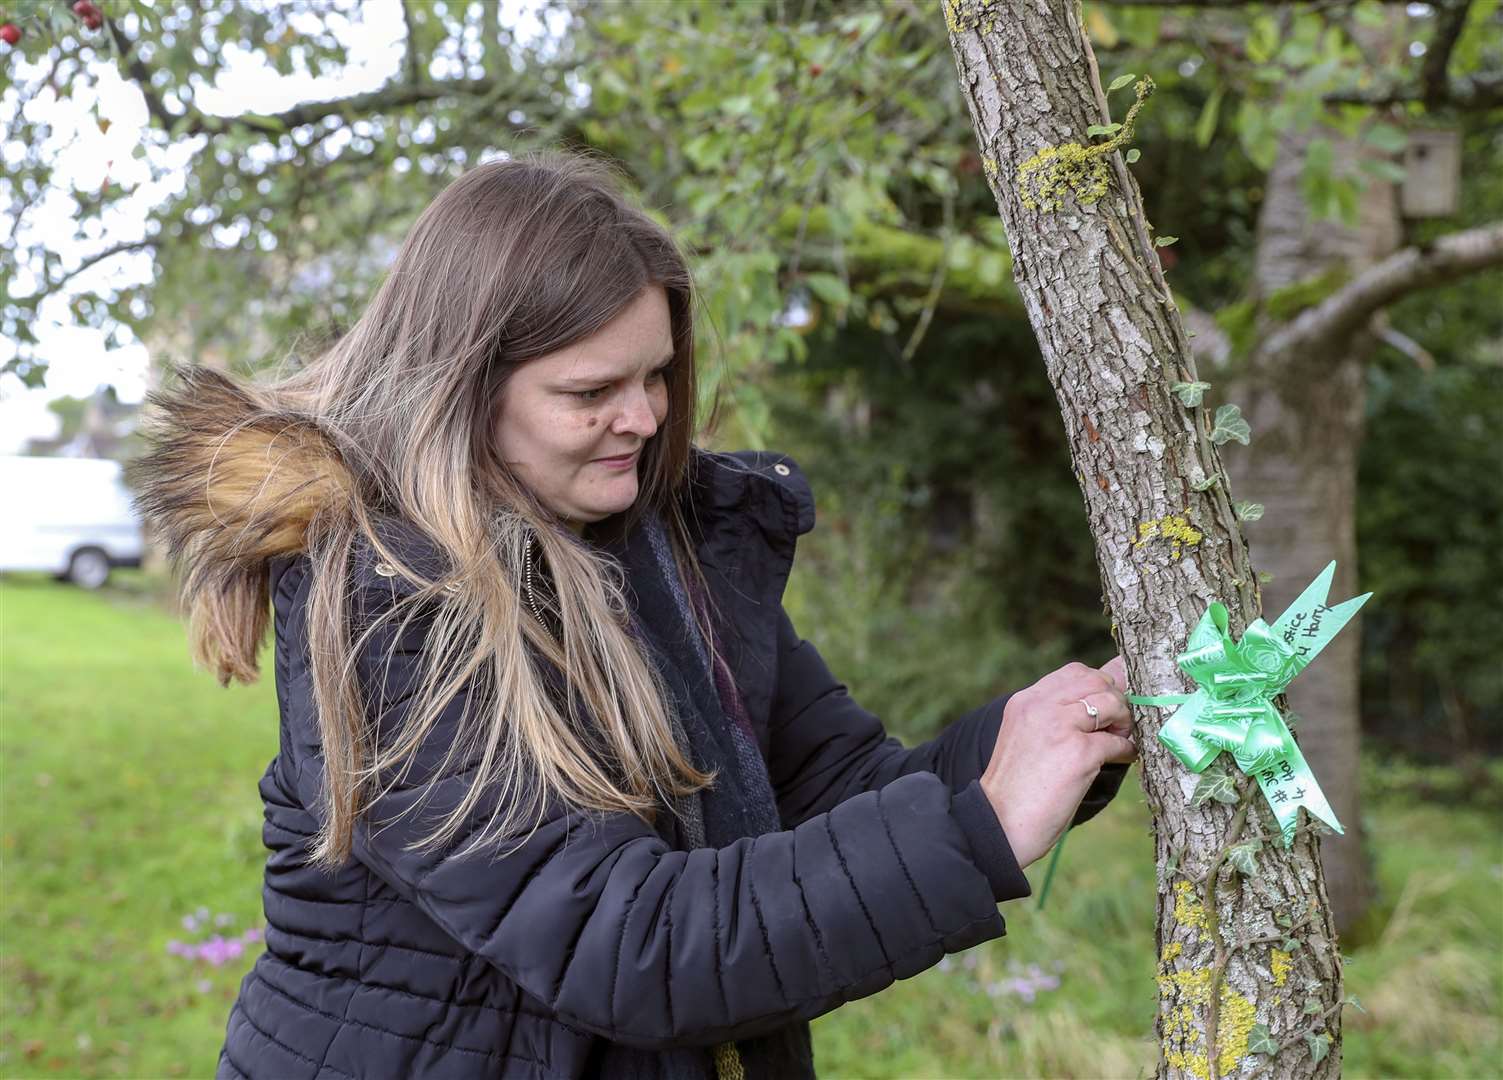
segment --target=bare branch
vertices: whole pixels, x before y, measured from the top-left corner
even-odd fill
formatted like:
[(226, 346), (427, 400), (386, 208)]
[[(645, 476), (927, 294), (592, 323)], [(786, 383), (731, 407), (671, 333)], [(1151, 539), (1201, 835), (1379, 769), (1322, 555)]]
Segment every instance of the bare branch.
[(1304, 311), (1287, 325), (1271, 334), (1258, 351), (1271, 356), (1310, 352), (1337, 342), (1359, 329), (1381, 309), (1414, 292), (1443, 284), (1479, 271), (1503, 265), (1503, 222), (1446, 235), (1432, 244), (1407, 248), (1377, 263), (1322, 302)]

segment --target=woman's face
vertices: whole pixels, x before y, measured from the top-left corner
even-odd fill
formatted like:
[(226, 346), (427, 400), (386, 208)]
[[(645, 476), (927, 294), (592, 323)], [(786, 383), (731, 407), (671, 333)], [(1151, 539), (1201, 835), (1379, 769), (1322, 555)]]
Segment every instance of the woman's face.
[[(665, 368), (674, 356), (672, 329), (665, 292), (660, 286), (650, 286), (599, 331), (575, 344), (523, 363), (507, 383), (495, 420), (495, 434), (500, 455), (544, 505), (562, 517), (573, 531), (628, 508), (637, 496), (641, 448), (665, 420), (669, 406)], [(625, 464), (603, 460), (620, 455), (633, 455)]]

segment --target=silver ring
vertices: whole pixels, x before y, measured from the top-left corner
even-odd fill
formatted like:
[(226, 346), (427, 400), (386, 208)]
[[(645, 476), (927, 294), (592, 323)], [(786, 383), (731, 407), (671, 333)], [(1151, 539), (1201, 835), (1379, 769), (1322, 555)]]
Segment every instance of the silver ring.
[(1080, 703), (1084, 705), (1089, 717), (1094, 718), (1098, 716), (1099, 710), (1084, 699), (1080, 699)]

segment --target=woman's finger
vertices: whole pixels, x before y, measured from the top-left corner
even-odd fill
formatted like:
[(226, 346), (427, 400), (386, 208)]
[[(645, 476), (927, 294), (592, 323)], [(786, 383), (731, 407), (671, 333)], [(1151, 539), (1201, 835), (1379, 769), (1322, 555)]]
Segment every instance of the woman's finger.
[(1136, 744), (1126, 737), (1110, 732), (1099, 732), (1095, 737), (1104, 762), (1129, 763), (1137, 759), (1138, 753)]

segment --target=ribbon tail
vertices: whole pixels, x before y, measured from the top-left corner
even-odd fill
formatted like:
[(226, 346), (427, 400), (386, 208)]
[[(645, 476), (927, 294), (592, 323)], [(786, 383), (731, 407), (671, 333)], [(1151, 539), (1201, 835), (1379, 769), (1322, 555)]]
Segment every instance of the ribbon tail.
[(1281, 778), (1272, 768), (1256, 773), (1259, 785), (1279, 824), (1285, 849), (1291, 847), (1298, 822), (1298, 807), (1303, 806), (1310, 815), (1322, 821), (1340, 835), (1344, 830), (1314, 777), (1311, 769), (1296, 744), (1284, 758), (1290, 768), (1290, 776)]

